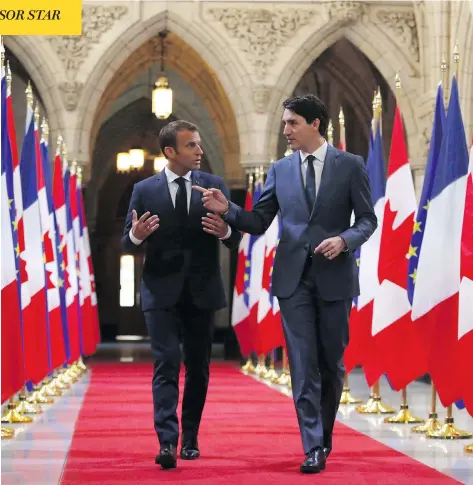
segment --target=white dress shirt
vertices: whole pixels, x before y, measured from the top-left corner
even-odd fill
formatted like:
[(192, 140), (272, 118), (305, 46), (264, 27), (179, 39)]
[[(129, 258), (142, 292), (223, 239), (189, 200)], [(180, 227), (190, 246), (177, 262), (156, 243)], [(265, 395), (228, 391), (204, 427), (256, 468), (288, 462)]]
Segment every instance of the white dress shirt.
[[(167, 179), (169, 191), (171, 198), (173, 206), (175, 207), (176, 196), (179, 186), (176, 181), (180, 176), (172, 172), (167, 166), (164, 168), (164, 172)], [(181, 177), (185, 179), (185, 183), (187, 195), (187, 208), (189, 213), (192, 187), (191, 170), (188, 173)], [(139, 245), (144, 241), (137, 238), (133, 235), (132, 230), (130, 230), (129, 235), (131, 241), (136, 245)], [(229, 238), (232, 232), (230, 226), (228, 226), (228, 230), (226, 235), (219, 239), (224, 240)]]
[(316, 194), (317, 195), (320, 186), (323, 168), (328, 146), (327, 142), (325, 140), (324, 143), (316, 150), (312, 153), (307, 153), (301, 150), (300, 149), (301, 166), (302, 176), (304, 187), (306, 186), (306, 175), (308, 163), (307, 158), (309, 155), (313, 155), (316, 159), (312, 162), (314, 167), (315, 172)]

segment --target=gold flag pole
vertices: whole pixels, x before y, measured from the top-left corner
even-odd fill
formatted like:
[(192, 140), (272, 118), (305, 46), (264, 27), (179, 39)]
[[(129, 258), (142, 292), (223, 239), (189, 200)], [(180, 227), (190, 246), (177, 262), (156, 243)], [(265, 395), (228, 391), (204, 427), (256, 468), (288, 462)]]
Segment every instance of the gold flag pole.
[[(255, 374), (256, 372), (255, 371), (256, 367), (254, 366), (253, 361), (251, 357), (251, 352), (248, 357), (247, 362), (242, 366), (241, 370), (250, 374)], [(251, 196), (253, 195), (253, 191), (254, 175), (252, 171), (248, 169), (248, 185)], [(246, 260), (244, 265), (248, 266), (248, 261)], [(246, 281), (247, 277), (246, 272), (245, 273), (244, 278)]]
[(426, 423), (415, 427), (411, 431), (415, 433), (431, 433), (440, 430), (441, 425), (438, 419), (438, 415), (436, 411), (436, 389), (434, 384), (432, 381), (431, 386), (431, 412), (429, 413), (429, 417)]

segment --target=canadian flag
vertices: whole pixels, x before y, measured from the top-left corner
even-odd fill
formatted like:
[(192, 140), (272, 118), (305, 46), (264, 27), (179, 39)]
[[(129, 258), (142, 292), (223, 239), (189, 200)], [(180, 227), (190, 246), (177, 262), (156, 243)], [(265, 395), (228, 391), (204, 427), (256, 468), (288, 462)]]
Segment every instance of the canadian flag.
[(404, 387), (411, 381), (427, 371), (426, 357), (417, 328), (413, 324), (411, 318), (411, 305), (408, 298), (407, 286), (408, 276), (408, 256), (417, 205), (404, 135), (402, 120), (400, 110), (396, 106), (386, 189), (386, 200), (381, 235), (381, 242), (378, 268), (379, 288), (374, 298), (372, 331), (374, 346), (383, 351), (377, 353), (376, 371), (372, 377), (376, 380), (386, 371), (394, 389), (398, 390)]
[(284, 337), (282, 327), (281, 317), (278, 300), (272, 293), (272, 273), (275, 255), (280, 235), (280, 218), (279, 213), (274, 219), (264, 235), (265, 250), (260, 298), (258, 304), (258, 331), (257, 354), (266, 354), (277, 348), (284, 345)]
[[(250, 236), (248, 233), (244, 233), (240, 242), (238, 253), (237, 267), (236, 274), (232, 305), (232, 313), (231, 322), (239, 343), (240, 349), (243, 356), (247, 356), (255, 350), (255, 335), (256, 329), (249, 318), (249, 300), (248, 296), (249, 276), (248, 272), (250, 265), (249, 256), (250, 258), (249, 250)], [(252, 207), (252, 198), (251, 189), (247, 190), (245, 205), (245, 210), (250, 211)]]

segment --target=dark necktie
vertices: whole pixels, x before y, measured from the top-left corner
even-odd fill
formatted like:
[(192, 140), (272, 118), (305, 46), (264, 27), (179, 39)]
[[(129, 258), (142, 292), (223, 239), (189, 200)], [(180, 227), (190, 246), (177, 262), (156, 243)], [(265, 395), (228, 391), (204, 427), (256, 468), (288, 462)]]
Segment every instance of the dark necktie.
[(309, 213), (312, 213), (313, 208), (315, 204), (316, 196), (316, 191), (315, 172), (313, 163), (315, 159), (314, 155), (309, 155), (306, 160), (307, 160), (306, 181), (305, 190), (306, 198), (309, 209)]
[(179, 186), (176, 194), (175, 205), (175, 212), (177, 217), (181, 224), (181, 225), (185, 223), (188, 214), (187, 207), (187, 193), (185, 181), (184, 177), (180, 177), (174, 180)]

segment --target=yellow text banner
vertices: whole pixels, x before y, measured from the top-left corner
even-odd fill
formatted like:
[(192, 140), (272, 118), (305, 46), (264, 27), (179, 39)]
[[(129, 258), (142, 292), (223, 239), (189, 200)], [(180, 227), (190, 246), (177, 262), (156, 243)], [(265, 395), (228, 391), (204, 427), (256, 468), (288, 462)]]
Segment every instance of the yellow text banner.
[(82, 35), (82, 0), (0, 0), (0, 35)]

